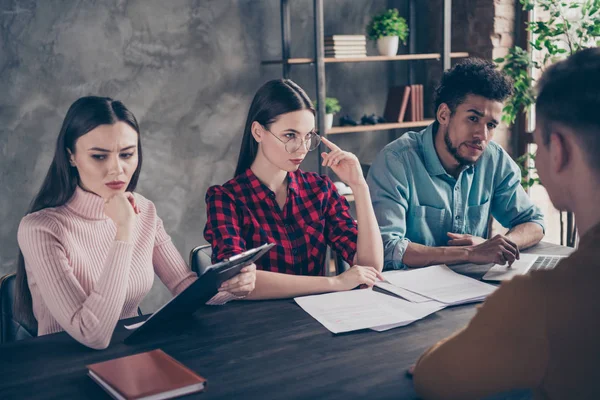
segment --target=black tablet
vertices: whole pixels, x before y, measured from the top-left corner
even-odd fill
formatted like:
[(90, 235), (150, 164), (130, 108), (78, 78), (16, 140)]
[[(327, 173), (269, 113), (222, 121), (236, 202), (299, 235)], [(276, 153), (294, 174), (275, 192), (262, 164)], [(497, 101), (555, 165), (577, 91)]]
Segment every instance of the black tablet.
[(275, 243), (268, 243), (259, 247), (251, 249), (209, 267), (198, 279), (182, 292), (173, 298), (143, 322), (125, 327), (134, 331), (125, 338), (124, 343), (128, 344), (149, 333), (158, 331), (169, 322), (194, 313), (201, 305), (205, 303), (218, 293), (218, 289), (222, 283), (238, 274), (242, 268), (254, 262), (271, 249)]

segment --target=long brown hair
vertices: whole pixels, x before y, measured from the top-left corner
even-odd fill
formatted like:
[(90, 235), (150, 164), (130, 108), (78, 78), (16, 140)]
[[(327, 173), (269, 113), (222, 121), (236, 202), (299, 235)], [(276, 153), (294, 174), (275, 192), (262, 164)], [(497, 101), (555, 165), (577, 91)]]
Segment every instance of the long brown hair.
[[(135, 117), (125, 106), (122, 102), (105, 97), (88, 96), (76, 100), (70, 107), (63, 122), (56, 144), (54, 157), (40, 190), (33, 200), (27, 213), (28, 214), (48, 208), (62, 206), (72, 197), (79, 182), (78, 170), (70, 165), (68, 151), (75, 152), (75, 144), (77, 139), (101, 125), (112, 125), (119, 121), (127, 123), (138, 133), (138, 164), (126, 191), (133, 191), (137, 185), (142, 165), (142, 151), (139, 126)], [(37, 333), (37, 322), (33, 314), (31, 293), (28, 284), (23, 253), (19, 250), (16, 278), (14, 313), (15, 318), (31, 333)]]
[(251, 166), (255, 159), (258, 151), (258, 144), (252, 135), (251, 129), (253, 121), (256, 121), (268, 129), (270, 124), (274, 123), (278, 116), (290, 112), (302, 110), (308, 110), (315, 114), (315, 110), (308, 96), (303, 89), (290, 79), (279, 79), (267, 82), (256, 93), (251, 104), (245, 125), (243, 137), (234, 177), (244, 172)]

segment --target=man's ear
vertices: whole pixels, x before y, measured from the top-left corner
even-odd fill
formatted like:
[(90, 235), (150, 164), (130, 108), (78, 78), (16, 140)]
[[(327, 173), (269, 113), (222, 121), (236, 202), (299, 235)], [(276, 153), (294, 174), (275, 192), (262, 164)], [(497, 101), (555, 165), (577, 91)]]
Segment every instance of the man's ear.
[(441, 103), (439, 106), (436, 114), (437, 120), (441, 125), (448, 125), (450, 120), (451, 114), (452, 114), (450, 109), (446, 103)]
[(573, 143), (571, 143), (570, 137), (567, 137), (559, 131), (553, 130), (550, 134), (550, 139), (548, 145), (551, 164), (551, 170), (555, 173), (562, 172), (567, 166), (572, 156), (572, 150)]
[(256, 121), (254, 121), (251, 126), (251, 132), (255, 140), (260, 143), (262, 141), (263, 135), (262, 137), (263, 133), (262, 125)]

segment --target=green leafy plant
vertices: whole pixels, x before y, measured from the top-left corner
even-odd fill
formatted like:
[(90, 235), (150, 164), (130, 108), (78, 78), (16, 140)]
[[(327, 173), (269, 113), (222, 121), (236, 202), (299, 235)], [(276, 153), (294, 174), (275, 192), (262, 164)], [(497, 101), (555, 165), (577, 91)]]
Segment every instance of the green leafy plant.
[(409, 28), (405, 19), (399, 16), (399, 13), (397, 9), (390, 9), (373, 17), (367, 27), (367, 34), (370, 40), (376, 40), (388, 36), (398, 36), (401, 41), (405, 44), (408, 37)]
[(535, 101), (535, 95), (533, 87), (533, 79), (529, 73), (529, 69), (536, 66), (538, 63), (533, 62), (527, 52), (518, 46), (510, 48), (506, 57), (493, 60), (498, 63), (504, 62), (503, 71), (514, 81), (514, 94), (504, 107), (503, 112), (502, 121), (508, 124), (513, 124), (520, 109), (527, 110)]
[[(341, 107), (337, 98), (327, 97), (325, 100), (325, 108), (326, 114), (333, 114), (337, 113), (341, 111)], [(318, 105), (317, 101), (314, 101), (314, 107), (317, 109)]]
[(544, 53), (542, 62), (538, 63), (532, 60), (529, 54), (518, 46), (513, 47), (506, 57), (494, 59), (495, 63), (503, 63), (502, 70), (515, 80), (515, 92), (503, 110), (503, 121), (513, 123), (519, 112), (526, 112), (535, 101), (534, 82), (529, 73), (531, 67), (542, 70), (544, 66), (575, 53), (579, 50), (590, 47), (600, 45), (600, 4), (600, 0), (574, 0), (570, 1), (546, 0), (520, 0), (524, 10), (530, 11), (537, 7), (550, 15), (546, 21), (533, 21), (527, 23), (527, 29), (532, 32), (534, 39), (530, 43), (533, 48)]
[[(536, 153), (527, 153), (522, 155), (515, 160), (519, 167), (521, 172), (521, 182), (522, 186), (526, 188), (534, 185), (537, 183), (541, 183), (539, 177), (537, 177), (537, 172), (534, 164)], [(532, 177), (533, 174), (536, 177)]]
[[(542, 70), (547, 65), (567, 57), (584, 48), (600, 46), (600, 4), (600, 0), (520, 0), (524, 11), (531, 11), (536, 7), (549, 15), (546, 20), (527, 22), (527, 29), (533, 33), (533, 39), (530, 43), (533, 49), (543, 52), (543, 60), (539, 63), (532, 60), (530, 54), (518, 46), (511, 48), (507, 56), (493, 60), (498, 64), (502, 63), (502, 70), (514, 80), (514, 94), (507, 102), (503, 110), (503, 122), (513, 124), (518, 114), (527, 112), (535, 100), (534, 86), (535, 82), (530, 73), (530, 69)], [(516, 159), (521, 169), (523, 186), (527, 188), (540, 181), (536, 178), (531, 178), (530, 172), (535, 171), (533, 164), (534, 155), (526, 154)]]

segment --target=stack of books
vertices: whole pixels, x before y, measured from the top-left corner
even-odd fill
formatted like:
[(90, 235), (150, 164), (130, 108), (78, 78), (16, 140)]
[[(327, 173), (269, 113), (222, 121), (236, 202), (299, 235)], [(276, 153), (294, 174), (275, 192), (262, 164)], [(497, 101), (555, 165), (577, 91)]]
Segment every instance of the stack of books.
[(343, 58), (366, 57), (366, 39), (365, 35), (333, 35), (325, 37), (325, 57), (334, 58)]

